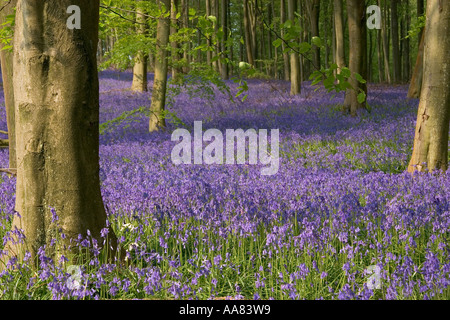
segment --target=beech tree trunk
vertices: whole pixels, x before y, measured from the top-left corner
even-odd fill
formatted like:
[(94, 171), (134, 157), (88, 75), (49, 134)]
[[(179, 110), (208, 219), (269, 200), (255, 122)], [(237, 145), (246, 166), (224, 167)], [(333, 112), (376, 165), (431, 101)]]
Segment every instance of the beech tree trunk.
[(411, 160), (408, 168), (408, 172), (421, 171), (446, 170), (448, 166), (448, 146), (450, 111), (450, 58), (449, 58), (450, 46), (450, 2), (446, 1), (427, 1), (427, 16), (425, 33), (423, 82), (415, 132), (414, 147)]
[(334, 17), (335, 25), (336, 57), (336, 63), (338, 66), (338, 72), (340, 74), (341, 68), (345, 67), (345, 45), (344, 32), (343, 11), (343, 7), (342, 0), (334, 0)]
[[(133, 79), (131, 89), (132, 91), (141, 92), (147, 92), (148, 90), (147, 67), (148, 69), (147, 59), (148, 61), (148, 55), (141, 51), (136, 55), (135, 59), (133, 71)], [(146, 19), (144, 11), (141, 7), (137, 7), (136, 12), (136, 30), (138, 34), (143, 35), (147, 33)], [(145, 0), (136, 0), (138, 2)]]
[(245, 41), (245, 45), (247, 57), (247, 61), (250, 65), (255, 66), (255, 52), (253, 36), (254, 34), (252, 30), (253, 26), (252, 20), (251, 17), (251, 9), (250, 5), (249, 0), (244, 0), (243, 3), (244, 25)]
[[(49, 251), (53, 248), (50, 244), (56, 233), (58, 227), (52, 217), (51, 207), (59, 217), (58, 225), (66, 236), (65, 245), (80, 234), (86, 237), (87, 231), (102, 245), (101, 231), (106, 225), (106, 215), (100, 191), (99, 168), (99, 90), (96, 56), (98, 38), (99, 0), (42, 0), (38, 1), (18, 0), (17, 4), (14, 47), (14, 85), (17, 165), (16, 204), (15, 209), (21, 217), (15, 216), (12, 228), (23, 229), (26, 238), (24, 246), (35, 258), (38, 248), (46, 244)], [(69, 30), (66, 25), (67, 9), (72, 4), (81, 8), (81, 29)], [(9, 251), (9, 257), (23, 254), (23, 245), (17, 246), (13, 244), (5, 246)], [(54, 254), (66, 253), (62, 246), (54, 249)], [(110, 228), (110, 239), (116, 240)]]
[(425, 34), (423, 31), (422, 36), (422, 37), (418, 51), (418, 54), (413, 75), (411, 79), (411, 80), (407, 97), (410, 98), (420, 98), (421, 89), (422, 87), (423, 71), (424, 57), (423, 59), (424, 51)]
[(359, 82), (355, 77), (355, 73), (360, 74), (365, 79), (367, 79), (367, 44), (366, 21), (365, 17), (366, 13), (366, 8), (363, 1), (358, 0), (348, 0), (347, 4), (349, 31), (349, 45), (350, 49), (349, 62), (349, 68), (352, 74), (349, 81), (353, 89), (348, 90), (346, 94), (346, 103), (345, 108), (349, 111), (352, 116), (356, 116), (359, 109), (365, 108), (365, 102), (362, 103), (358, 102), (357, 96), (362, 91), (367, 94), (367, 86)]
[[(222, 29), (224, 33), (223, 38), (221, 42), (221, 49), (222, 53), (227, 51), (226, 45), (227, 47), (228, 35), (229, 31), (228, 24), (229, 4), (229, 0), (222, 0), (221, 3), (221, 19)], [(221, 62), (221, 75), (222, 79), (227, 80), (229, 79), (229, 74), (228, 63), (224, 62)], [(221, 58), (228, 58), (228, 54), (224, 53), (224, 56)]]
[[(387, 11), (386, 0), (385, 0), (384, 7), (384, 16), (382, 20), (383, 20), (381, 27), (381, 32), (382, 42), (384, 61), (384, 65), (385, 79), (390, 85), (391, 81), (390, 69), (389, 58), (389, 42), (388, 33), (386, 29), (387, 21), (388, 23), (387, 15), (388, 15)], [(378, 5), (382, 8), (381, 4), (381, 0), (378, 0)]]
[[(319, 27), (320, 5), (320, 0), (309, 0), (309, 14), (311, 29), (310, 28), (311, 33), (311, 37), (319, 37)], [(313, 59), (313, 63), (317, 71), (318, 69), (319, 71), (321, 62), (320, 59), (320, 48), (314, 45), (312, 47)]]
[[(290, 95), (297, 95), (301, 93), (301, 82), (300, 67), (300, 63), (299, 54), (292, 50), (291, 49), (290, 60), (290, 76), (291, 86)], [(296, 6), (296, 0), (288, 0), (288, 19), (294, 23), (295, 18)]]
[[(9, 168), (16, 168), (16, 148), (15, 125), (14, 98), (13, 75), (13, 55), (12, 51), (6, 50), (2, 50), (3, 46), (0, 42), (0, 59), (4, 92), (8, 134), (9, 146)], [(0, 13), (0, 25), (4, 23), (7, 16), (12, 14), (18, 0), (14, 0), (7, 4)], [(2, 145), (6, 147), (6, 144)]]
[[(165, 111), (165, 106), (167, 83), (167, 75), (168, 67), (167, 54), (168, 56), (167, 47), (169, 42), (170, 28), (170, 18), (163, 16), (158, 18), (157, 27), (157, 55), (155, 63), (155, 68), (154, 81), (150, 111), (149, 130), (151, 132), (157, 131), (166, 127), (164, 111)], [(159, 3), (162, 7), (163, 4), (167, 13), (170, 8), (170, 0), (160, 0)]]
[[(290, 81), (290, 64), (289, 55), (285, 50), (286, 46), (284, 42), (282, 42), (282, 47), (281, 45), (282, 51), (284, 64), (284, 78), (286, 81)], [(283, 25), (286, 21), (286, 7), (285, 0), (280, 0), (280, 14), (281, 24)], [(284, 33), (284, 28), (281, 28), (281, 37), (284, 38), (285, 32)]]
[(400, 58), (399, 37), (398, 14), (398, 0), (391, 0), (391, 22), (392, 44), (392, 48), (394, 69), (393, 78), (394, 83), (400, 82), (401, 78), (401, 62)]

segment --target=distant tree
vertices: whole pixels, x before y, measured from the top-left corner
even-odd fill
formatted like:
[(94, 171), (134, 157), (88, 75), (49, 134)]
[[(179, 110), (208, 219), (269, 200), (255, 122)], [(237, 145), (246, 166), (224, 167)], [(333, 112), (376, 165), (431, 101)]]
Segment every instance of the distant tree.
[(169, 42), (170, 28), (170, 19), (167, 15), (171, 7), (171, 0), (159, 0), (158, 2), (160, 6), (161, 16), (158, 18), (156, 43), (157, 45), (157, 53), (155, 63), (154, 83), (153, 87), (151, 105), (150, 110), (149, 131), (152, 132), (165, 128), (166, 124), (164, 110), (165, 112), (165, 107), (167, 84), (168, 63), (167, 58), (168, 53), (167, 48)]
[[(131, 90), (138, 92), (144, 92), (148, 91), (147, 74), (147, 66), (148, 54), (144, 53), (141, 49), (137, 54), (135, 58), (133, 72), (133, 80)], [(136, 31), (138, 35), (145, 36), (148, 31), (147, 24), (147, 20), (144, 9), (141, 7), (137, 6), (136, 11)], [(136, 0), (137, 3), (147, 0)]]
[[(12, 50), (4, 49), (6, 45), (4, 42), (7, 39), (2, 39), (0, 42), (0, 58), (3, 83), (7, 121), (9, 153), (9, 168), (16, 168), (16, 148), (15, 125), (14, 98), (13, 77), (13, 57)], [(18, 0), (13, 0), (5, 4), (0, 1), (0, 5), (6, 5), (0, 13), (0, 25), (6, 24), (8, 16), (13, 14), (17, 1)]]
[(418, 111), (413, 152), (408, 168), (408, 172), (421, 171), (446, 170), (448, 166), (448, 147), (450, 112), (450, 68), (445, 66), (450, 66), (450, 38), (449, 34), (450, 26), (450, 1), (427, 1), (427, 14), (425, 31), (424, 60), (423, 80)]
[(350, 82), (352, 89), (347, 91), (346, 108), (350, 113), (351, 115), (355, 116), (358, 110), (365, 108), (365, 100), (361, 99), (361, 93), (367, 96), (367, 85), (358, 80), (357, 75), (361, 75), (363, 79), (367, 79), (367, 49), (366, 12), (366, 8), (364, 2), (359, 0), (347, 0), (348, 23), (349, 27), (349, 68), (351, 72)]
[[(301, 82), (300, 65), (300, 61), (299, 54), (295, 51), (291, 49), (290, 60), (290, 76), (291, 86), (290, 95), (297, 95), (301, 93)], [(295, 18), (295, 14), (297, 11), (296, 0), (288, 0), (288, 19), (294, 23)]]
[(393, 65), (394, 66), (393, 79), (394, 83), (398, 83), (401, 79), (401, 62), (400, 58), (399, 37), (399, 32), (398, 9), (398, 0), (391, 0), (391, 23), (392, 43)]
[(343, 10), (343, 0), (334, 0), (334, 19), (336, 43), (336, 63), (338, 67), (338, 73), (340, 73), (341, 69), (346, 66), (345, 59), (345, 40), (344, 33), (345, 27), (344, 29)]
[(408, 92), (408, 98), (419, 98), (420, 96), (422, 86), (423, 74), (423, 65), (424, 63), (423, 58), (424, 52), (425, 34), (426, 33), (422, 32), (422, 36), (419, 47), (415, 66), (412, 78), (411, 79)]

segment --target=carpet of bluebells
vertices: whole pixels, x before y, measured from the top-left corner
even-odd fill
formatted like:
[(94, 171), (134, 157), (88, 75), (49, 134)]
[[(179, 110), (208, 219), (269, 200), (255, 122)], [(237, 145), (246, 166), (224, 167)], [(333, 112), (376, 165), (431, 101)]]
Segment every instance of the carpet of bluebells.
[[(343, 114), (339, 108), (344, 96), (330, 94), (305, 84), (299, 97), (289, 97), (289, 83), (281, 81), (249, 80), (248, 100), (231, 102), (226, 94), (184, 89), (170, 100), (169, 110), (177, 121), (168, 119), (168, 131), (148, 134), (148, 113), (123, 113), (149, 106), (151, 93), (134, 93), (128, 90), (133, 76), (128, 72), (104, 71), (100, 74), (100, 121), (109, 125), (100, 137), (100, 174), (104, 201), (110, 223), (127, 255), (128, 265), (106, 263), (96, 240), (80, 237), (77, 246), (89, 248), (90, 262), (78, 265), (76, 282), (64, 257), (56, 262), (46, 255), (44, 248), (39, 252), (40, 266), (36, 271), (26, 261), (10, 260), (6, 269), (0, 273), (0, 299), (351, 299), (450, 299), (450, 270), (449, 247), (450, 207), (450, 173), (411, 175), (405, 172), (412, 148), (418, 100), (406, 100), (407, 86), (369, 86), (369, 111), (353, 118)], [(195, 121), (203, 121), (203, 129), (280, 129), (280, 169), (275, 176), (261, 176), (261, 165), (174, 165), (170, 158), (172, 147), (171, 132), (182, 124), (191, 130)], [(7, 238), (14, 207), (15, 180), (2, 173), (0, 196), (0, 236)], [(0, 96), (0, 129), (6, 130), (3, 96)], [(8, 151), (0, 148), (0, 167), (7, 167)], [(237, 91), (236, 85), (230, 82), (231, 94)]]

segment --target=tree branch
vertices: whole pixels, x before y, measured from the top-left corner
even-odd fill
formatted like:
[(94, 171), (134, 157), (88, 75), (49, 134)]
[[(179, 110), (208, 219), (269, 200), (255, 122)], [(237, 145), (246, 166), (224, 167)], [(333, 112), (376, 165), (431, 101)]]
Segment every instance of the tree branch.
[(13, 168), (0, 168), (0, 172), (6, 173), (11, 175), (15, 175), (13, 176), (17, 175), (17, 169)]
[(9, 146), (9, 140), (7, 139), (0, 139), (0, 148), (7, 147)]

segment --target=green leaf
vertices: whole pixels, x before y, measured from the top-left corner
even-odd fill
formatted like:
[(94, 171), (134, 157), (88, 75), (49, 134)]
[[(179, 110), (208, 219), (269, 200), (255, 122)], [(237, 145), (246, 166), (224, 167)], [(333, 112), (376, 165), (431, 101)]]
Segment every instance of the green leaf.
[(311, 45), (307, 42), (303, 42), (298, 46), (298, 50), (300, 54), (303, 54), (309, 52), (311, 48)]
[(280, 39), (275, 39), (277, 40), (273, 41), (273, 46), (277, 48), (281, 46), (283, 42), (283, 40), (279, 38)]
[(355, 72), (355, 77), (357, 81), (363, 84), (366, 83), (366, 79), (365, 81), (364, 79), (360, 74), (356, 73)]
[(366, 96), (365, 92), (360, 92), (357, 97), (358, 103), (362, 104), (363, 103), (366, 101)]
[(314, 45), (318, 47), (321, 47), (322, 46), (322, 42), (320, 38), (316, 36), (314, 37), (312, 37), (311, 42)]

